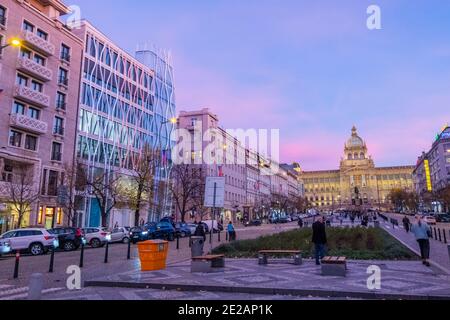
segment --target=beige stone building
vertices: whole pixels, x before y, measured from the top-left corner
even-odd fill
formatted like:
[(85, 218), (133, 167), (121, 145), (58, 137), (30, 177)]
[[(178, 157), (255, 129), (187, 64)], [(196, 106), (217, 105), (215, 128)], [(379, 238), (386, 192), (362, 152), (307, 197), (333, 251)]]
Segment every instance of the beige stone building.
[(389, 196), (390, 190), (399, 188), (413, 191), (413, 182), (412, 173), (415, 166), (376, 167), (374, 161), (368, 153), (368, 149), (364, 140), (359, 136), (355, 127), (353, 127), (351, 136), (346, 143), (344, 149), (344, 154), (341, 160), (339, 170), (313, 171), (306, 171), (301, 174), (305, 187), (305, 196), (313, 206), (322, 209), (336, 209), (340, 208), (355, 209), (366, 209), (372, 207), (386, 207), (390, 206)]

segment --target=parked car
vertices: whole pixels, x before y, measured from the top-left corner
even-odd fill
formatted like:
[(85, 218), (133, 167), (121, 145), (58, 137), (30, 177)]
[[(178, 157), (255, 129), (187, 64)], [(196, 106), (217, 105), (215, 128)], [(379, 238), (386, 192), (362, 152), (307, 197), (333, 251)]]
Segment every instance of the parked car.
[(192, 236), (194, 234), (197, 227), (197, 224), (192, 223), (188, 223), (187, 226), (190, 230)]
[(111, 241), (111, 233), (107, 231), (107, 228), (84, 228), (83, 230), (87, 244), (89, 244), (91, 247), (96, 248), (102, 247), (109, 241)]
[(281, 217), (278, 219), (278, 223), (286, 223), (290, 222), (290, 219), (287, 217)]
[(167, 222), (161, 222), (152, 227), (151, 227), (149, 231), (151, 239), (159, 239), (171, 241), (175, 240), (176, 230), (171, 223)]
[(244, 224), (245, 227), (256, 226), (261, 226), (262, 224), (261, 220), (257, 219), (254, 220), (248, 221), (247, 220)]
[(56, 236), (59, 242), (59, 247), (65, 251), (73, 251), (78, 249), (81, 245), (84, 239), (83, 233), (80, 228), (54, 228), (47, 231), (51, 234)]
[(149, 226), (147, 225), (143, 225), (145, 226), (135, 227), (131, 228), (130, 231), (129, 236), (130, 234), (130, 241), (134, 244), (138, 243), (138, 242), (150, 240), (150, 233)]
[(11, 252), (11, 246), (9, 241), (5, 240), (0, 240), (0, 258), (3, 255), (7, 254)]
[[(184, 237), (188, 237), (193, 233), (190, 227), (185, 223), (176, 223), (175, 226), (175, 228), (177, 236)], [(194, 231), (195, 233), (195, 228)]]
[(10, 231), (3, 234), (0, 238), (2, 240), (7, 240), (10, 245), (11, 251), (19, 251), (28, 252), (35, 256), (44, 254), (50, 249), (59, 245), (57, 238), (53, 235), (49, 233), (46, 229), (40, 228), (29, 228), (25, 229), (19, 229)]
[(426, 216), (423, 218), (424, 222), (425, 222), (430, 225), (436, 225), (437, 222), (435, 217), (431, 216)]
[(130, 227), (117, 227), (119, 228), (114, 228), (111, 233), (111, 242), (116, 243), (114, 242), (128, 243), (130, 240)]
[(440, 214), (442, 215), (437, 215), (436, 217), (436, 221), (440, 223), (450, 223), (450, 215), (448, 214)]

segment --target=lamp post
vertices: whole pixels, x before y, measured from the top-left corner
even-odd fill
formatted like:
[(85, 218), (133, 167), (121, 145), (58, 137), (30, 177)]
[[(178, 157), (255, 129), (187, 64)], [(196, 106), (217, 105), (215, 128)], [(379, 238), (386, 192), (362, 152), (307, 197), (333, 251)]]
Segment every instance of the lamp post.
[(21, 47), (22, 45), (22, 41), (20, 39), (16, 38), (12, 38), (7, 44), (0, 47), (0, 51), (1, 51), (6, 48), (10, 46), (17, 47)]

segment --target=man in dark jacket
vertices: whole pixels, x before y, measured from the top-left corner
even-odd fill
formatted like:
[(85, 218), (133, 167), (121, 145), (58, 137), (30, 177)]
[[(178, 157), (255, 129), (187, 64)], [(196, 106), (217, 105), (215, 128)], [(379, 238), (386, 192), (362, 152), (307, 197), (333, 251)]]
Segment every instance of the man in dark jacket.
[(197, 227), (195, 231), (194, 236), (201, 237), (203, 237), (204, 241), (206, 241), (206, 236), (205, 227), (204, 229), (203, 223), (199, 223), (197, 226)]
[(315, 249), (316, 265), (320, 265), (320, 261), (325, 255), (325, 246), (327, 243), (326, 230), (325, 226), (324, 219), (323, 217), (319, 217), (319, 219), (314, 223), (312, 227), (313, 229), (313, 234), (312, 241), (315, 245)]

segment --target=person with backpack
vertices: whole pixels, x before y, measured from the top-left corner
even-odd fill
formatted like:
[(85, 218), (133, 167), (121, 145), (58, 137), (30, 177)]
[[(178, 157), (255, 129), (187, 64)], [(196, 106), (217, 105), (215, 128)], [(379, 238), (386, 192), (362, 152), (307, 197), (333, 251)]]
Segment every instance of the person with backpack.
[(430, 267), (429, 259), (430, 257), (430, 243), (429, 239), (432, 235), (430, 226), (422, 220), (422, 216), (416, 215), (416, 223), (412, 225), (411, 230), (415, 237), (419, 245), (421, 254), (422, 262), (426, 266)]
[(227, 227), (227, 231), (229, 236), (229, 241), (235, 241), (236, 239), (236, 232), (234, 228), (233, 223), (230, 221)]

